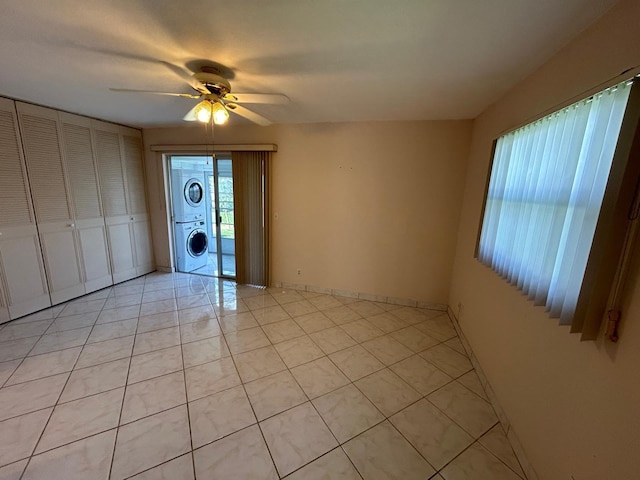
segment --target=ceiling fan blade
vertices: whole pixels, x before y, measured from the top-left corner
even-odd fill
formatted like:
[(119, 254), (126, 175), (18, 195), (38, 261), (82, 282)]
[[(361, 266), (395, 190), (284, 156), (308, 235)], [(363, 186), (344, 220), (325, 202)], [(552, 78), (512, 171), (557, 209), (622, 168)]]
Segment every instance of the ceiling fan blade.
[(200, 95), (196, 95), (179, 93), (160, 92), (156, 91), (146, 90), (126, 89), (120, 88), (110, 88), (109, 90), (116, 92), (135, 93), (143, 93), (160, 95), (171, 96), (175, 96), (189, 98), (200, 98)]
[(263, 126), (267, 126), (272, 124), (272, 122), (266, 118), (242, 106), (233, 104), (227, 104), (228, 110), (238, 115), (259, 125)]
[(196, 121), (197, 119), (195, 111), (197, 106), (197, 103), (196, 106), (195, 106), (187, 112), (183, 118), (183, 120), (188, 121)]
[(287, 105), (291, 100), (285, 95), (279, 94), (244, 93), (230, 93), (225, 95), (224, 99), (235, 103), (269, 104)]
[(159, 62), (164, 65), (177, 75), (187, 82), (191, 87), (203, 94), (209, 94), (211, 93), (204, 84), (195, 79), (191, 74), (182, 68), (178, 66), (168, 62), (160, 60)]

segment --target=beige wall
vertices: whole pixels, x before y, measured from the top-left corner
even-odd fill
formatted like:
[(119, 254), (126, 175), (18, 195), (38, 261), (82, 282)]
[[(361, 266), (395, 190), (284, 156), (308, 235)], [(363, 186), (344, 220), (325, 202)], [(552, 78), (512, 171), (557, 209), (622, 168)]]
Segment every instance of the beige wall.
[[(273, 258), (272, 280), (446, 304), (448, 297), (472, 121), (436, 121), (432, 122), (354, 123), (221, 127), (215, 133), (215, 143), (276, 143), (279, 149), (273, 161), (273, 216), (272, 250)], [(158, 266), (170, 266), (164, 199), (158, 156), (147, 150), (147, 170), (156, 258)], [(148, 129), (144, 131), (145, 145), (209, 142), (202, 127), (190, 127), (170, 129)], [(302, 276), (295, 274), (298, 268), (302, 269)]]
[(632, 283), (625, 308), (621, 339), (616, 346), (599, 342), (580, 342), (578, 337), (548, 318), (541, 307), (534, 307), (517, 291), (473, 258), (484, 190), (489, 165), (492, 141), (499, 133), (640, 63), (640, 1), (622, 1), (599, 22), (562, 50), (545, 65), (475, 120), (462, 210), (450, 302), (455, 312), (462, 302), (460, 323), (517, 435), (540, 478), (546, 480), (631, 479), (640, 477), (640, 290), (640, 262), (636, 261), (631, 275)]

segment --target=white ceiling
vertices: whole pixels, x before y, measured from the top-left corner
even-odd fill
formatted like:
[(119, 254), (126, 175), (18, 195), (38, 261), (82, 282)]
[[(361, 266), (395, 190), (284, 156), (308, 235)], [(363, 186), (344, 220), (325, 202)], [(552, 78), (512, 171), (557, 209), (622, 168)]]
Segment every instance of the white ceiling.
[[(257, 105), (251, 108), (278, 123), (473, 118), (610, 8), (617, 0), (240, 0), (223, 2), (208, 0), (3, 0), (0, 9), (0, 95), (134, 126), (182, 125), (182, 117), (197, 101), (182, 98), (110, 92), (110, 87), (190, 93), (190, 87), (160, 60), (188, 70), (204, 59), (229, 67), (233, 92), (283, 93), (292, 100), (288, 106)], [(235, 116), (232, 123), (245, 122)]]

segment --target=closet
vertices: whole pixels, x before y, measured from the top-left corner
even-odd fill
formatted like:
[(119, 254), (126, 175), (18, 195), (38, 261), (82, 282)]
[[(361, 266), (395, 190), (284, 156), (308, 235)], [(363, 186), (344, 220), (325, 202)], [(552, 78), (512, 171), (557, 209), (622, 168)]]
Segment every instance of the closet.
[(113, 281), (117, 283), (154, 270), (149, 218), (145, 191), (144, 170), (141, 136), (140, 131), (98, 121), (92, 122), (95, 139), (102, 197), (104, 201), (107, 235), (110, 247)]
[(0, 322), (95, 291), (154, 270), (145, 188), (141, 131), (37, 106), (0, 98)]

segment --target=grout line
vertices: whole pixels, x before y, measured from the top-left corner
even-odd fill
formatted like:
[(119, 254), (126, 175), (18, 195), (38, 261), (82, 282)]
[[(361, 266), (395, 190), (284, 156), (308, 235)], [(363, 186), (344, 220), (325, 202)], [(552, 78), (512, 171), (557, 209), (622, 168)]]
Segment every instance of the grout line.
[[(43, 337), (45, 333), (43, 332), (39, 337), (38, 339), (31, 347), (27, 352), (25, 356), (20, 359), (21, 360), (17, 367), (14, 370), (10, 376), (6, 379), (1, 388), (4, 388), (6, 384), (13, 376), (28, 357), (31, 352), (40, 341), (42, 337)], [(49, 328), (51, 324), (55, 321), (55, 318), (51, 319), (51, 323), (47, 329)], [(36, 337), (34, 336), (32, 337), (24, 337), (27, 338), (31, 338)], [(21, 339), (16, 339), (19, 340)], [(63, 373), (65, 372), (60, 372)]]
[[(257, 425), (262, 437), (264, 444), (271, 459), (274, 470), (278, 476), (278, 477), (282, 477), (279, 472), (274, 459), (272, 453), (261, 426), (255, 411), (255, 409), (246, 390), (245, 383), (240, 375), (236, 362), (229, 348), (229, 350), (231, 359), (239, 379), (247, 400), (252, 410)], [(223, 338), (226, 344), (226, 339), (223, 332)], [(194, 469), (195, 472), (195, 466)]]
[[(111, 478), (112, 471), (115, 458), (115, 454), (122, 416), (127, 390), (129, 377), (131, 370), (133, 355), (133, 351), (135, 347), (135, 339), (136, 335), (134, 334), (133, 342), (131, 346), (131, 351), (129, 355), (129, 363), (125, 380), (123, 395), (122, 400), (120, 407), (120, 411), (117, 422), (116, 427), (116, 432), (113, 445), (113, 448), (111, 452), (111, 459), (109, 469), (109, 474), (107, 478)], [(136, 332), (137, 330), (137, 324), (136, 326)], [(139, 316), (138, 321), (139, 323)]]
[(190, 452), (183, 453), (150, 467), (146, 468), (145, 469), (126, 478), (130, 479), (137, 476), (159, 467), (167, 464), (175, 460), (184, 456), (190, 455), (192, 458), (192, 472), (195, 479), (195, 469), (193, 463), (193, 451), (188, 451)]
[[(481, 443), (480, 440), (485, 434), (496, 426), (500, 422), (496, 422), (496, 423), (470, 444), (466, 447), (457, 455), (444, 465), (438, 472), (440, 472), (443, 470), (474, 445), (477, 444), (481, 448), (488, 452), (492, 456), (501, 463), (508, 469), (512, 472), (519, 478), (523, 478), (505, 462), (501, 459), (488, 448)], [(523, 480), (526, 479), (526, 473), (525, 476)]]
[[(51, 451), (70, 445), (79, 441), (82, 441), (116, 429), (119, 428), (116, 426), (114, 427), (110, 427), (87, 435), (55, 446), (55, 447), (48, 448), (36, 454), (32, 454), (31, 456), (38, 456)], [(50, 406), (46, 408), (51, 408)]]
[[(497, 425), (501, 423), (498, 420), (497, 424), (492, 427), (477, 439), (475, 443), (477, 443), (488, 452), (504, 465), (510, 470), (515, 473), (517, 477), (522, 478), (515, 470), (490, 449), (486, 446), (481, 443), (480, 440), (482, 438), (491, 430)], [(514, 452), (514, 456), (519, 465), (520, 465), (518, 460)], [(524, 474), (524, 469), (522, 469), (522, 470)]]
[[(73, 366), (67, 377), (63, 386), (59, 393), (48, 419), (35, 444), (20, 476), (18, 480), (22, 480), (25, 474), (37, 448), (42, 439), (42, 438), (57, 407), (71, 376), (73, 370), (77, 364), (89, 338), (92, 332), (95, 325), (95, 321), (81, 349), (76, 358)], [(59, 316), (67, 307), (70, 304), (67, 302), (65, 306), (58, 314), (55, 319), (60, 318)], [(34, 348), (40, 340), (34, 344)], [(103, 310), (101, 308), (100, 312)], [(106, 304), (106, 298), (105, 301)], [(104, 302), (103, 305), (104, 308)]]
[[(195, 477), (195, 459), (193, 453), (194, 449), (193, 442), (193, 438), (188, 397), (186, 375), (186, 371), (184, 357), (184, 351), (182, 347), (182, 329), (178, 325), (178, 331), (180, 346), (182, 366), (181, 370), (183, 382), (186, 406), (187, 416), (187, 420), (189, 431), (189, 439), (191, 459), (192, 471)], [(176, 292), (177, 294), (177, 287)], [(177, 301), (176, 304), (177, 307)]]
[(315, 459), (301, 466), (289, 473), (288, 473), (286, 477), (281, 477), (285, 480), (291, 477), (294, 473), (298, 472), (304, 468), (311, 463), (316, 461), (324, 457), (337, 450), (341, 450), (346, 457), (354, 468), (360, 479), (363, 478), (358, 470), (344, 450), (340, 444), (339, 445), (324, 453)]

